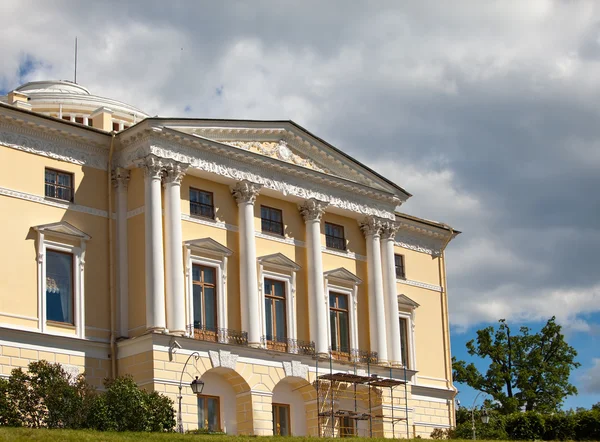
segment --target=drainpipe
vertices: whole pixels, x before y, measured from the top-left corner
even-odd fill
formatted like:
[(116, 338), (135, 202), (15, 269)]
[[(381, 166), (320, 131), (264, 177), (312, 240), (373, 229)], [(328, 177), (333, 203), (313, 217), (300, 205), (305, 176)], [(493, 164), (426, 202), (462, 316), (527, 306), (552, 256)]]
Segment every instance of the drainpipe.
[(112, 162), (114, 147), (115, 132), (111, 131), (111, 140), (109, 152), (108, 163), (107, 196), (108, 194), (108, 251), (109, 273), (110, 323), (110, 344), (111, 366), (111, 378), (117, 377), (116, 356), (116, 347), (115, 328), (116, 320), (115, 316), (116, 304), (114, 284), (115, 275), (113, 254), (113, 228), (112, 215), (113, 211), (112, 196)]
[[(438, 262), (440, 283), (442, 285), (441, 300), (443, 327), (443, 338), (444, 352), (446, 356), (444, 363), (445, 367), (447, 388), (452, 387), (452, 371), (450, 363), (450, 349), (449, 326), (448, 308), (447, 289), (447, 284), (445, 258), (445, 250), (449, 243), (453, 239), (454, 231), (449, 225), (442, 224), (451, 231), (447, 240), (441, 249), (440, 258)], [(455, 422), (455, 417), (454, 400), (452, 400), (452, 404), (450, 407), (450, 416), (451, 422)]]

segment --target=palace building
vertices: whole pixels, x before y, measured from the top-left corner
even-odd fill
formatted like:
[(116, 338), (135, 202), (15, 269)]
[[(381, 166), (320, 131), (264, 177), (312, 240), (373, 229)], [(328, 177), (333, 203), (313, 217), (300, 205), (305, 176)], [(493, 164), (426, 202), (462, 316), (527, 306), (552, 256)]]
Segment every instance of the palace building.
[[(3, 273), (0, 279), (0, 374), (7, 377), (12, 369), (40, 359), (61, 363), (70, 374), (85, 373), (88, 381), (101, 389), (103, 378), (129, 374), (140, 386), (172, 396), (177, 410), (181, 388), (181, 424), (185, 430), (201, 428), (230, 434), (351, 436), (428, 437), (434, 429), (454, 426), (454, 409), (444, 250), (458, 232), (449, 226), (397, 212), (411, 194), (292, 121), (276, 121), (158, 118), (117, 100), (96, 96), (80, 85), (66, 81), (39, 81), (26, 84), (0, 98), (0, 206)], [(198, 395), (189, 386), (196, 377), (204, 384)]]

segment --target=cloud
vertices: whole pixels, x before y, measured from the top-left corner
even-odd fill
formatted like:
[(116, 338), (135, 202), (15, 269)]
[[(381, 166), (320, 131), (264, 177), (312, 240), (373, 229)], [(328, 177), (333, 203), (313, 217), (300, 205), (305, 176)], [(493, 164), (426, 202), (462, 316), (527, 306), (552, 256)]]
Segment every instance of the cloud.
[(596, 1), (494, 1), (476, 4), (466, 0), (443, 6), (433, 0), (407, 2), (381, 1), (375, 9), (367, 1), (242, 2), (174, 2), (167, 8), (159, 1), (110, 1), (81, 5), (66, 1), (40, 2), (1, 1), (0, 17), (24, 17), (28, 20), (6, 19), (0, 33), (0, 90), (10, 90), (26, 80), (73, 77), (73, 39), (79, 35), (79, 81), (93, 92), (134, 104), (152, 115), (202, 117), (292, 119), (397, 182), (415, 195), (401, 209), (416, 215), (446, 222), (465, 232), (449, 245), (447, 252), (451, 323), (460, 329), (499, 319), (540, 320), (556, 314), (563, 325), (590, 333), (598, 327), (587, 314), (599, 311), (597, 253), (600, 246), (600, 199), (596, 197), (600, 183), (600, 131), (598, 108), (600, 97), (600, 6)]
[(591, 367), (580, 377), (583, 393), (594, 394), (600, 394), (600, 358), (593, 358), (593, 366)]

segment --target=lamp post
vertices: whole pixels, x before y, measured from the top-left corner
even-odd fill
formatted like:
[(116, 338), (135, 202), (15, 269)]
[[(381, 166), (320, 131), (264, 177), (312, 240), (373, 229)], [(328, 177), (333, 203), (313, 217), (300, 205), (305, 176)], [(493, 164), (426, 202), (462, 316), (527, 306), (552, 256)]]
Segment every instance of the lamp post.
[[(476, 402), (478, 398), (481, 394), (484, 394), (484, 392), (479, 392), (476, 396), (474, 400), (471, 408), (472, 428), (472, 439), (476, 441), (476, 431), (474, 415), (474, 409)], [(482, 423), (487, 424), (489, 421), (489, 416), (486, 409), (484, 408), (483, 412), (481, 417)]]
[[(180, 434), (184, 432), (183, 426), (182, 415), (182, 378), (188, 363), (193, 356), (197, 362), (200, 356), (198, 352), (194, 352), (190, 354), (185, 363), (181, 373), (179, 386), (178, 405), (177, 430)], [(198, 379), (197, 375), (194, 380), (191, 382), (190, 386), (194, 394), (201, 394), (204, 387), (204, 382)]]

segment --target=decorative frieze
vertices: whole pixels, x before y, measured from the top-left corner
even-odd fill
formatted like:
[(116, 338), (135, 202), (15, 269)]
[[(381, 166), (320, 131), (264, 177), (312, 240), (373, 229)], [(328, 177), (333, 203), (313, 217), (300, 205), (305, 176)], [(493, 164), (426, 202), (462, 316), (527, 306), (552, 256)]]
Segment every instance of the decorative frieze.
[(233, 187), (231, 191), (233, 196), (238, 204), (247, 203), (254, 204), (255, 200), (259, 193), (261, 185), (245, 180), (240, 182), (239, 182)]
[(317, 200), (313, 198), (306, 201), (298, 206), (301, 214), (306, 222), (315, 220), (320, 221), (322, 216), (325, 212), (325, 209), (328, 205), (328, 203), (321, 201)]

